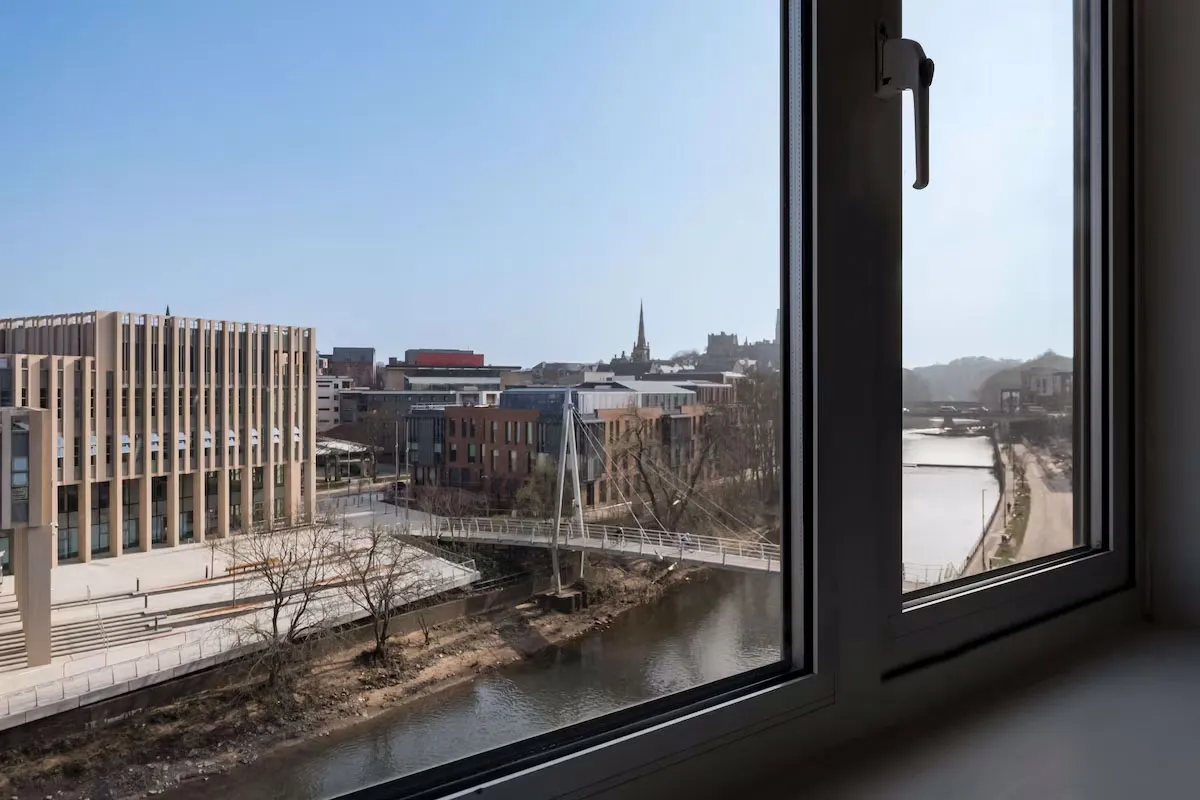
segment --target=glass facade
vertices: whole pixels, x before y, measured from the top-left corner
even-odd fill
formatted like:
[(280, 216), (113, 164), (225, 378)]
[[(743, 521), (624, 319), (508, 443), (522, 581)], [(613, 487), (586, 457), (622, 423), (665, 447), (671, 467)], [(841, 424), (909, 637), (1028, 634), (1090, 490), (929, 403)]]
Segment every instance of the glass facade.
[(179, 476), (179, 496), (180, 500), (179, 521), (180, 542), (188, 542), (193, 541), (195, 537), (193, 521), (193, 479), (191, 474), (184, 474)]
[(79, 487), (75, 485), (58, 487), (58, 557), (60, 561), (79, 557), (79, 509), (78, 505), (79, 495)]
[(242, 527), (242, 514), (241, 469), (231, 469), (229, 473), (230, 521), (230, 529), (239, 531)]
[(156, 477), (151, 479), (151, 546), (165, 544), (167, 540), (167, 477)]
[(122, 538), (123, 549), (135, 549), (139, 547), (139, 522), (140, 518), (139, 479), (126, 479), (122, 485), (122, 523), (123, 527)]
[(205, 527), (206, 535), (216, 534), (218, 530), (218, 485), (219, 473), (215, 471), (210, 471), (205, 474), (204, 489)]
[(109, 512), (110, 506), (110, 487), (107, 482), (93, 483), (91, 501), (91, 549), (94, 554), (109, 552), (110, 548)]
[(10, 490), (11, 508), (11, 518), (14, 523), (29, 522), (29, 435), (25, 423), (14, 422), (11, 440), (12, 445)]

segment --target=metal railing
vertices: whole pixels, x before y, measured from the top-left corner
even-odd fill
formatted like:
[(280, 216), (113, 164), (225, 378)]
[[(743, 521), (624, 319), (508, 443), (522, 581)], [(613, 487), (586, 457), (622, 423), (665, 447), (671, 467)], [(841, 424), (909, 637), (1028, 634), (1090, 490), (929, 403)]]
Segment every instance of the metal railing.
[[(586, 522), (582, 527), (575, 521), (563, 520), (560, 531), (560, 544), (563, 548), (609, 551), (616, 553), (657, 555), (706, 564), (779, 573), (782, 553), (780, 546), (760, 541), (751, 541), (653, 529), (641, 529)], [(553, 521), (486, 518), (434, 518), (413, 532), (445, 539), (464, 541), (507, 541), (549, 546), (553, 539)]]
[(94, 603), (91, 596), (90, 585), (86, 586), (88, 603), (93, 607), (103, 642), (106, 650), (110, 645), (104, 624), (103, 618), (100, 612), (98, 603)]
[(903, 565), (903, 581), (913, 588), (922, 588), (939, 584), (956, 579), (960, 576), (961, 570), (953, 564), (938, 565), (911, 564), (907, 563)]

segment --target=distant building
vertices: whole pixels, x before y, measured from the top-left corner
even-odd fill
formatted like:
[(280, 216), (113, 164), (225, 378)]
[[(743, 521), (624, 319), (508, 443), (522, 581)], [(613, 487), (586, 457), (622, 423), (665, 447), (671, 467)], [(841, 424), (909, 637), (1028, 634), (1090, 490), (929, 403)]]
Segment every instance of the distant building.
[(407, 441), (409, 464), (415, 486), (440, 486), (464, 490), (484, 496), (496, 507), (509, 507), (515, 502), (516, 494), (535, 469), (544, 448), (544, 428), (536, 411), (492, 406), (459, 406), (440, 409), (416, 409), (410, 415)]
[(417, 367), (483, 367), (485, 362), (484, 355), (469, 350), (449, 349), (410, 349), (405, 351), (404, 360), (405, 364)]
[(452, 406), (496, 405), (501, 391), (498, 387), (491, 389), (471, 389), (459, 391), (383, 390), (345, 389), (340, 392), (338, 425), (325, 431), (337, 437), (378, 448), (381, 460), (391, 463), (398, 438), (402, 447), (406, 437), (406, 426), (409, 415), (416, 409), (439, 409)]
[(340, 424), (340, 400), (341, 392), (354, 386), (353, 378), (324, 375), (319, 375), (316, 380), (317, 426), (317, 432), (322, 433)]
[(602, 382), (610, 379), (615, 375), (611, 370), (599, 369), (601, 365), (595, 362), (541, 362), (528, 370), (523, 370), (520, 374), (529, 376), (529, 380), (523, 383), (514, 382), (510, 385), (546, 385), (557, 386), (572, 385), (588, 382)]
[[(381, 388), (390, 391), (411, 390), (431, 390), (436, 389), (454, 391), (470, 389), (500, 389), (505, 376), (520, 371), (519, 366), (512, 366), (458, 363), (439, 364), (429, 363), (410, 363), (392, 357), (382, 370)], [(483, 355), (463, 352), (449, 353), (443, 351), (424, 351), (423, 361), (481, 361)]]
[(776, 370), (781, 368), (781, 338), (782, 327), (781, 310), (777, 309), (775, 328), (775, 338), (752, 343), (747, 339), (739, 343), (739, 337), (734, 333), (722, 332), (708, 335), (706, 350), (697, 360), (696, 368), (701, 371), (735, 371), (744, 372), (754, 368)]
[(1050, 410), (1060, 410), (1069, 406), (1073, 398), (1073, 372), (1046, 366), (1035, 366), (1021, 369), (1021, 400), (1024, 405), (1038, 405)]
[[(624, 352), (614, 357), (607, 367), (607, 371), (628, 373), (638, 370), (649, 370), (651, 363), (651, 353), (645, 330), (644, 305), (639, 303), (639, 313), (637, 335), (631, 351), (628, 355)], [(598, 369), (606, 369), (602, 365), (598, 365)]]
[(352, 378), (354, 385), (373, 388), (377, 386), (377, 378), (375, 355), (375, 349), (366, 347), (334, 347), (328, 359), (326, 370), (327, 375)]

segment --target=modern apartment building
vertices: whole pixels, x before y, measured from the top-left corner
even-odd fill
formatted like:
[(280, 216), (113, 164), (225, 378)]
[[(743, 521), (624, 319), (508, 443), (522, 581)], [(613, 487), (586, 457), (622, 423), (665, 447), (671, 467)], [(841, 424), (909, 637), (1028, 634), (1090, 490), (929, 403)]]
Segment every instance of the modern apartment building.
[(339, 425), (341, 421), (340, 416), (341, 393), (354, 386), (353, 378), (325, 375), (319, 375), (316, 379), (316, 427), (318, 432), (325, 432)]
[[(52, 561), (87, 560), (227, 535), (252, 524), (273, 525), (310, 519), (315, 507), (315, 332), (309, 328), (107, 311), (0, 320), (0, 410), (17, 409), (0, 417), (0, 548), (18, 554), (26, 498), (44, 498), (50, 524), (57, 523)], [(31, 428), (45, 432), (27, 445), (16, 446), (14, 434)]]

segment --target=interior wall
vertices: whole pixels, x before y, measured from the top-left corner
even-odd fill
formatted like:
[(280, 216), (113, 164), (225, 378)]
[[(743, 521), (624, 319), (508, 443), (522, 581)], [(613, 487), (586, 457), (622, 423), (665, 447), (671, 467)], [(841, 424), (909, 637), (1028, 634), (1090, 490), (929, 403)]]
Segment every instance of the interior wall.
[(1142, 355), (1141, 414), (1143, 445), (1140, 505), (1147, 558), (1150, 615), (1161, 622), (1192, 625), (1200, 623), (1200, 264), (1200, 94), (1195, 87), (1200, 70), (1200, 3), (1195, 0), (1142, 0), (1136, 13), (1140, 30), (1139, 53), (1141, 205)]

